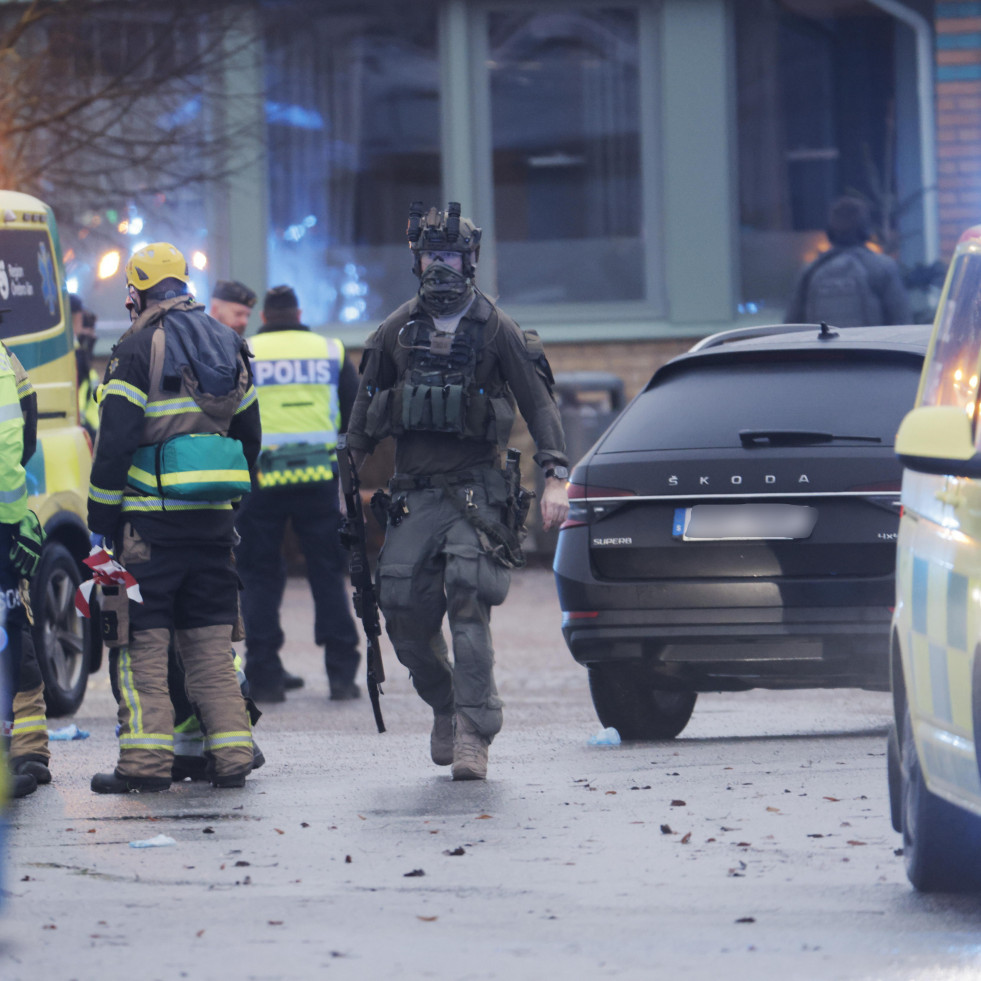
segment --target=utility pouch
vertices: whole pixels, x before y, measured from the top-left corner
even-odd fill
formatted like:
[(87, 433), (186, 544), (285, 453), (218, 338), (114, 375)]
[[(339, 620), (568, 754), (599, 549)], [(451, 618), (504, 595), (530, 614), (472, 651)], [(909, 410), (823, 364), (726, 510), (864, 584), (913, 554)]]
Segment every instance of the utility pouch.
[(116, 585), (101, 585), (100, 615), (102, 638), (107, 647), (114, 648), (125, 646), (129, 643), (129, 597), (124, 586)]
[(290, 443), (264, 450), (260, 452), (258, 482), (262, 489), (330, 481), (334, 476), (332, 454), (324, 444)]
[(392, 504), (392, 497), (383, 488), (375, 491), (370, 500), (369, 507), (375, 519), (383, 530), (387, 527), (390, 509)]
[(140, 447), (134, 454), (127, 481), (139, 490), (165, 498), (212, 501), (238, 498), (251, 489), (250, 475), (241, 442), (231, 437), (203, 433), (174, 436), (158, 444)]

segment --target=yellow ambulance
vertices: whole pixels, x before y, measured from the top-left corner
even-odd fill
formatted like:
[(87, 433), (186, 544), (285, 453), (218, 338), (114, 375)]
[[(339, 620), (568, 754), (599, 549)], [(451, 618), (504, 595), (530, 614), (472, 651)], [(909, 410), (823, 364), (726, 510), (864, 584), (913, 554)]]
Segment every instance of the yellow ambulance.
[(89, 554), (89, 538), (86, 523), (86, 503), (91, 461), (91, 441), (79, 422), (73, 331), (57, 227), (52, 210), (36, 197), (0, 189), (0, 336), (24, 365), (38, 394), (38, 449), (26, 466), (31, 508), (37, 512), (48, 537), (32, 587), (35, 645), (44, 681), (49, 716), (74, 713), (83, 700), (89, 673), (98, 667), (102, 646), (90, 620), (78, 618), (74, 609), (74, 593), (83, 576), (82, 560)]
[(905, 468), (902, 489), (902, 510), (897, 549), (896, 602), (892, 626), (891, 673), (895, 723), (888, 740), (888, 771), (892, 823), (903, 836), (903, 852), (908, 878), (919, 891), (981, 892), (981, 658), (977, 657), (981, 641), (981, 420), (979, 416), (979, 378), (981, 374), (981, 225), (962, 235), (949, 269), (915, 403), (901, 424), (895, 446)]

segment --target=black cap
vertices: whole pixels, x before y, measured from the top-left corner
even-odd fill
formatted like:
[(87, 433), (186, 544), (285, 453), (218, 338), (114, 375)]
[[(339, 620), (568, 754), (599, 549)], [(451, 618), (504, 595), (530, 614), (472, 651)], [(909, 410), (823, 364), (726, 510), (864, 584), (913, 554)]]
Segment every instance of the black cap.
[(83, 311), (83, 303), (81, 297), (77, 294), (73, 293), (69, 293), (70, 313), (79, 313)]
[(245, 305), (251, 309), (257, 303), (257, 294), (243, 283), (236, 281), (218, 280), (212, 292), (212, 298)]
[(295, 317), (299, 309), (299, 302), (295, 292), (289, 285), (280, 285), (270, 289), (266, 294), (264, 299), (263, 312), (268, 319), (290, 319), (291, 315)]

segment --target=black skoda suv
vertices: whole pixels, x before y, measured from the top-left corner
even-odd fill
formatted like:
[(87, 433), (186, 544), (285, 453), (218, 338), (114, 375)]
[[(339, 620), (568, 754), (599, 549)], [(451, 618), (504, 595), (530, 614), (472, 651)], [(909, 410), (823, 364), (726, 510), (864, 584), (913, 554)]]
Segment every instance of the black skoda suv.
[(889, 690), (888, 655), (901, 475), (892, 441), (904, 414), (913, 405), (931, 325), (832, 329), (822, 326), (744, 328), (713, 335), (662, 367), (576, 466), (569, 483), (571, 511), (560, 532), (554, 566), (566, 642), (575, 659), (586, 666), (594, 706), (603, 725), (616, 727), (624, 739), (673, 739), (689, 721), (698, 692), (768, 688), (849, 687)]

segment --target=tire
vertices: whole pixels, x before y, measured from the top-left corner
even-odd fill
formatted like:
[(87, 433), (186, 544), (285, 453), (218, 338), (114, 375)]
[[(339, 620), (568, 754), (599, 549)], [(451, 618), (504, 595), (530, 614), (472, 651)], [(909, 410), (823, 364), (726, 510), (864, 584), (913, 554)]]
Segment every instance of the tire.
[(895, 722), (890, 726), (887, 738), (887, 776), (891, 822), (893, 829), (897, 832), (902, 833), (902, 809), (903, 793), (902, 766), (899, 739)]
[(921, 892), (981, 892), (981, 858), (976, 845), (981, 831), (981, 819), (935, 795), (927, 789), (916, 750), (910, 714), (907, 706), (903, 728), (901, 777), (902, 785), (902, 820), (903, 850), (907, 876), (914, 887)]
[(88, 680), (91, 621), (77, 616), (74, 607), (75, 592), (81, 580), (80, 570), (68, 550), (61, 543), (51, 542), (44, 547), (38, 569), (31, 584), (31, 599), (35, 622), (32, 631), (40, 669), (44, 683), (48, 715), (56, 717), (75, 713), (82, 704)]
[(623, 740), (662, 740), (675, 738), (686, 726), (691, 716), (697, 696), (693, 691), (669, 691), (655, 687), (650, 672), (641, 664), (625, 663), (588, 664), (588, 679), (594, 706), (602, 726), (616, 728)]

